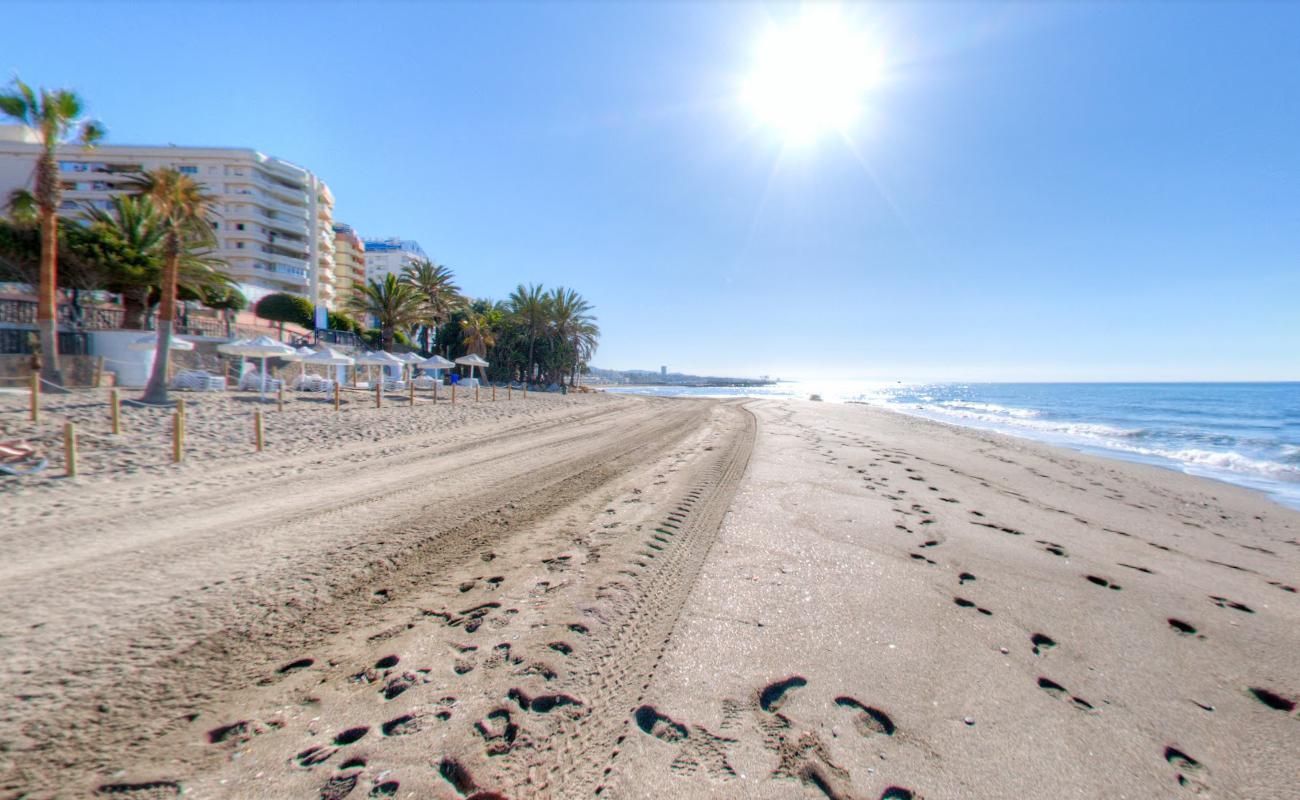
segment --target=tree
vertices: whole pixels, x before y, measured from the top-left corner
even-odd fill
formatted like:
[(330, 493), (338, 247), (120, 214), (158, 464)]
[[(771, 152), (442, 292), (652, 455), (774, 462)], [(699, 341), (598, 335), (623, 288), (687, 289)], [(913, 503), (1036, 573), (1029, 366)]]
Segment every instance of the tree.
[(204, 287), (200, 292), (200, 301), (207, 307), (221, 311), (227, 338), (232, 335), (233, 314), (247, 307), (247, 298), (237, 289), (232, 286), (224, 287)]
[(532, 382), (534, 375), (534, 355), (536, 338), (545, 333), (548, 322), (547, 296), (541, 284), (534, 284), (527, 287), (520, 283), (507, 301), (511, 313), (527, 333), (529, 343), (526, 367), (525, 382)]
[(578, 363), (582, 360), (583, 351), (590, 341), (590, 349), (594, 351), (594, 341), (599, 332), (594, 323), (594, 319), (589, 313), (593, 307), (577, 291), (560, 287), (551, 291), (548, 296), (548, 308), (550, 316), (550, 335), (554, 338), (562, 353), (562, 362), (558, 365), (562, 370), (561, 381), (564, 373), (568, 373), (572, 386)]
[(286, 322), (310, 329), (314, 324), (314, 308), (311, 302), (300, 296), (284, 293), (276, 293), (267, 295), (257, 302), (254, 308), (255, 315), (259, 318), (279, 323), (281, 339), (284, 334), (284, 326)]
[(82, 121), (83, 102), (75, 93), (67, 90), (42, 90), (38, 93), (15, 77), (12, 89), (0, 93), (0, 111), (35, 132), (41, 148), (35, 167), (33, 196), (39, 220), (41, 239), (40, 269), (37, 290), (37, 320), (42, 352), (42, 378), (60, 388), (63, 382), (59, 365), (57, 345), (57, 304), (58, 212), (61, 202), (61, 185), (58, 173), (57, 150), (60, 143), (71, 137), (88, 149), (102, 137), (105, 130), (96, 121)]
[(459, 322), (462, 333), (462, 339), (467, 353), (485, 357), (490, 349), (496, 344), (497, 331), (505, 316), (505, 309), (499, 304), (485, 304), (486, 308), (471, 308)]
[(404, 267), (401, 280), (416, 289), (424, 299), (425, 324), (422, 336), (422, 349), (427, 353), (431, 352), (430, 331), (446, 322), (456, 309), (464, 305), (464, 299), (458, 286), (453, 282), (454, 274), (445, 266), (436, 264), (426, 259), (420, 259)]
[(362, 329), (361, 324), (351, 317), (341, 312), (333, 311), (327, 311), (327, 323), (330, 330), (334, 330), (355, 333), (360, 333)]
[(157, 344), (153, 369), (142, 401), (148, 403), (166, 403), (168, 399), (167, 377), (181, 263), (185, 252), (192, 248), (210, 248), (215, 246), (212, 224), (213, 200), (194, 179), (170, 167), (146, 172), (133, 180), (139, 195), (149, 197), (162, 220), (164, 228), (162, 281), (157, 326)]
[(399, 281), (392, 273), (385, 275), (382, 281), (369, 280), (359, 293), (349, 298), (346, 308), (363, 317), (372, 316), (378, 323), (381, 334), (381, 342), (384, 349), (391, 349), (395, 331), (418, 322), (423, 316), (423, 299), (413, 286)]

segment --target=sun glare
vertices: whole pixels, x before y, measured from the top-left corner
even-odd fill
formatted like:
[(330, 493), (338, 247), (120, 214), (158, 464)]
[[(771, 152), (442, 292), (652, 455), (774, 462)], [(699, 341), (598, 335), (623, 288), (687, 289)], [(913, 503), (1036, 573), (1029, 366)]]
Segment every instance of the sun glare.
[(865, 31), (856, 29), (833, 8), (807, 8), (797, 22), (788, 27), (769, 27), (757, 44), (753, 69), (743, 87), (743, 98), (761, 122), (779, 131), (786, 141), (806, 142), (828, 132), (847, 130), (862, 115), (865, 93), (880, 79), (881, 63), (879, 51)]

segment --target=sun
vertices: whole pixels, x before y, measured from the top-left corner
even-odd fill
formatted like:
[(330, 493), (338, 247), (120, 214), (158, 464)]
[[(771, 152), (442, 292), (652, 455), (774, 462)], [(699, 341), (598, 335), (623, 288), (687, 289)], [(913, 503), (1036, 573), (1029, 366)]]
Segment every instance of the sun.
[(867, 32), (856, 28), (843, 19), (835, 7), (813, 7), (805, 9), (795, 24), (785, 27), (771, 26), (764, 32), (756, 47), (753, 68), (743, 86), (742, 97), (760, 122), (778, 131), (787, 142), (807, 142), (833, 131), (844, 132), (858, 120), (863, 111), (866, 93), (880, 80), (882, 57)]

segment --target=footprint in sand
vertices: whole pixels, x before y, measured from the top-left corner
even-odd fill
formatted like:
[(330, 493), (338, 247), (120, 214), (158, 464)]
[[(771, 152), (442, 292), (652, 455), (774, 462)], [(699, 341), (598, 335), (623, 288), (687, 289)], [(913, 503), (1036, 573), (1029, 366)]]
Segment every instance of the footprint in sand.
[(1031, 635), (1032, 651), (1034, 655), (1042, 655), (1048, 650), (1056, 647), (1056, 642), (1050, 637), (1041, 633), (1035, 633)]
[(987, 616), (992, 616), (993, 612), (987, 609), (977, 606), (973, 601), (960, 597), (954, 597), (953, 602), (960, 607), (965, 608), (974, 608), (980, 613)]
[(834, 700), (836, 705), (856, 712), (854, 716), (854, 724), (859, 733), (866, 738), (875, 735), (893, 736), (896, 726), (886, 713), (875, 708), (864, 704), (854, 698), (842, 695)]
[(718, 736), (699, 725), (686, 726), (661, 713), (654, 706), (642, 705), (634, 713), (634, 722), (642, 732), (661, 741), (678, 747), (678, 751), (670, 765), (670, 771), (687, 775), (703, 770), (709, 777), (725, 781), (737, 776), (726, 757), (726, 748), (737, 740)]
[(1199, 761), (1173, 746), (1166, 746), (1164, 753), (1164, 759), (1176, 769), (1176, 779), (1179, 785), (1197, 794), (1208, 792), (1209, 786), (1203, 779), (1206, 772), (1205, 768)]
[(1253, 687), (1248, 690), (1254, 698), (1268, 707), (1277, 710), (1289, 713), (1295, 710), (1296, 706), (1296, 702), (1282, 696), (1268, 689), (1256, 687)]
[(1107, 579), (1102, 577), (1091, 575), (1084, 575), (1085, 579), (1098, 586), (1116, 591), (1120, 591), (1122, 588), (1120, 585), (1113, 583)]
[(1063, 686), (1045, 677), (1040, 677), (1037, 682), (1038, 686), (1051, 695), (1059, 699), (1067, 699), (1079, 709), (1085, 711), (1093, 711), (1094, 707), (1088, 702), (1080, 697), (1071, 695)]
[(814, 732), (797, 730), (789, 718), (777, 711), (788, 690), (807, 684), (804, 678), (797, 676), (765, 687), (759, 694), (759, 712), (758, 725), (763, 735), (764, 745), (778, 756), (780, 762), (771, 775), (775, 778), (795, 780), (820, 791), (829, 798), (842, 798), (850, 796), (848, 791), (849, 773), (833, 762), (828, 748)]
[(1252, 608), (1245, 605), (1220, 596), (1209, 596), (1215, 605), (1221, 608), (1227, 608), (1251, 614), (1255, 613)]
[(151, 781), (153, 782), (105, 784), (98, 787), (95, 791), (96, 796), (119, 798), (117, 800), (168, 800), (182, 796), (182, 788), (179, 783), (168, 781)]

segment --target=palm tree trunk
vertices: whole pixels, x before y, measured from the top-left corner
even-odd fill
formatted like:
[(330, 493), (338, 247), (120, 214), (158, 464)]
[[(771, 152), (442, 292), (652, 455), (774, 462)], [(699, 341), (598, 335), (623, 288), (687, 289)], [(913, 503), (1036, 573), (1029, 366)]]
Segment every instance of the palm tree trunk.
[(165, 246), (165, 258), (157, 323), (157, 341), (152, 372), (142, 400), (147, 403), (164, 404), (168, 402), (168, 387), (167, 383), (173, 325), (175, 315), (180, 253), (179, 235), (174, 232), (168, 234)]
[(52, 203), (48, 205), (41, 203), (41, 246), (38, 291), (37, 322), (42, 353), (41, 366), (42, 378), (56, 389), (63, 387), (63, 379), (59, 363), (57, 317), (57, 209)]
[(127, 329), (144, 329), (148, 302), (148, 287), (131, 287), (122, 292), (123, 308), (123, 327)]
[(535, 339), (535, 335), (530, 332), (527, 374), (525, 378), (525, 384), (532, 383), (533, 373), (534, 375), (533, 362), (534, 347)]

